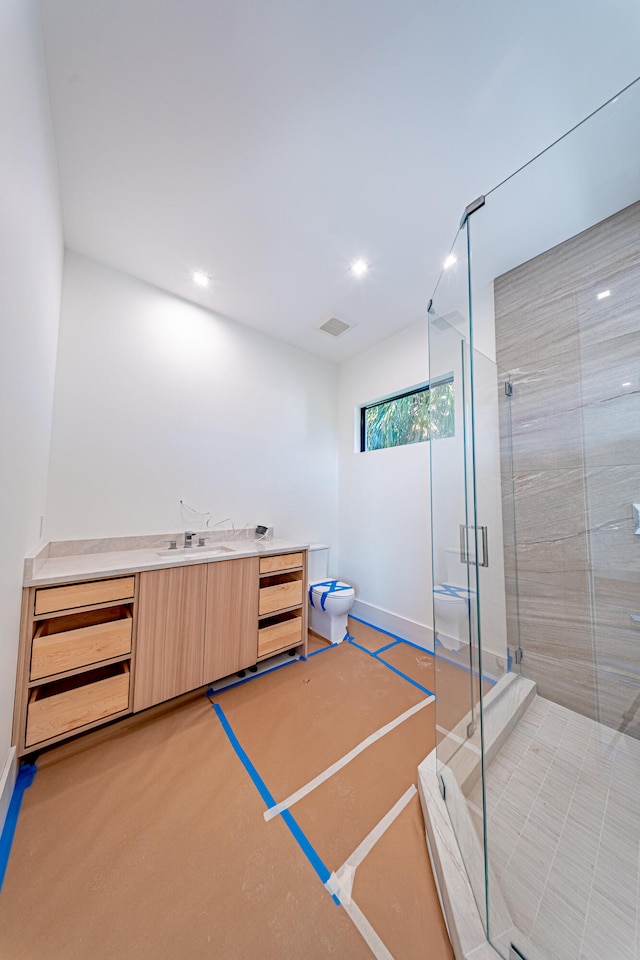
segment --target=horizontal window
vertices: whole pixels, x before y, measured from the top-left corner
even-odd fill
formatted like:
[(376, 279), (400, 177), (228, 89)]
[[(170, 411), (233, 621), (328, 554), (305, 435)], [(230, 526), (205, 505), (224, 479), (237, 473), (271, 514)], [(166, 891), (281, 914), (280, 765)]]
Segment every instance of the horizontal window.
[(364, 452), (440, 438), (454, 436), (454, 385), (452, 376), (429, 385), (425, 385), (361, 407), (360, 414), (360, 451)]

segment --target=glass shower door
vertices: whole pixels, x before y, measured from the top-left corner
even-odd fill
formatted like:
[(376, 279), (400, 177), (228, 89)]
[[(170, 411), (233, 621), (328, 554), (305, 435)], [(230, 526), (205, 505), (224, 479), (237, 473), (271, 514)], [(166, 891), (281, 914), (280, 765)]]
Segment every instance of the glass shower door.
[[(507, 379), (492, 359), (473, 345), (476, 339), (487, 351), (493, 345), (485, 335), (493, 316), (491, 291), (475, 291), (471, 300), (468, 264), (469, 221), (462, 224), (449, 263), (440, 280), (429, 311), (429, 370), (432, 399), (430, 408), (434, 651), (436, 662), (436, 752), (441, 789), (485, 931), (506, 958), (511, 941), (519, 939), (510, 914), (492, 877), (488, 857), (485, 764), (488, 724), (495, 709), (499, 710), (504, 678), (513, 663), (507, 645), (504, 544), (513, 534), (503, 523), (503, 485), (500, 453), (509, 445)], [(455, 428), (453, 434), (441, 431), (437, 387), (445, 382), (452, 384)]]
[[(436, 678), (436, 752), (440, 786), (485, 929), (488, 915), (483, 802), (468, 799), (469, 785), (479, 783), (482, 791), (481, 670), (479, 622), (478, 568), (488, 556), (487, 531), (479, 528), (476, 519), (475, 455), (473, 445), (473, 358), (470, 343), (470, 323), (467, 244), (467, 228), (462, 225), (429, 309), (429, 341), (430, 423), (434, 647)], [(452, 385), (454, 409), (454, 432), (442, 430), (438, 406), (437, 387), (445, 382)]]

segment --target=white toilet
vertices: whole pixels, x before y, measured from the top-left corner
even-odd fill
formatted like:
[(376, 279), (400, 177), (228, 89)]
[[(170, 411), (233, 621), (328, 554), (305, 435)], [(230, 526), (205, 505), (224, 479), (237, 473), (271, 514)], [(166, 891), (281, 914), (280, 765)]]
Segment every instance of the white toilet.
[(459, 550), (445, 550), (446, 578), (443, 582), (434, 584), (434, 608), (436, 639), (450, 650), (459, 650), (461, 644), (469, 644), (469, 620), (470, 604), (475, 595), (475, 591), (469, 589), (466, 581), (467, 575), (467, 566), (461, 563)]
[(327, 575), (329, 548), (326, 544), (312, 544), (308, 550), (309, 606), (309, 628), (334, 644), (342, 642), (347, 634), (347, 618), (355, 600), (355, 591), (352, 586)]

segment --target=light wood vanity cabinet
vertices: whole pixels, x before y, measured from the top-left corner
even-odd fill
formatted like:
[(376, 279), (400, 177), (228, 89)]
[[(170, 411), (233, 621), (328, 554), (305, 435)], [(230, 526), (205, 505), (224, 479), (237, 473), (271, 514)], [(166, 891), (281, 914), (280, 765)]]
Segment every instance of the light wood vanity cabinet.
[(300, 648), (306, 653), (307, 636), (306, 601), (306, 551), (192, 564), (127, 575), (23, 590), (22, 622), (13, 737), (20, 756), (121, 716), (144, 709), (243, 670), (276, 653)]
[(19, 755), (59, 741), (74, 733), (90, 729), (106, 720), (125, 715), (131, 711), (131, 680), (134, 646), (135, 576), (128, 576), (57, 586), (24, 589), (23, 595), (22, 629), (14, 719), (14, 739)]

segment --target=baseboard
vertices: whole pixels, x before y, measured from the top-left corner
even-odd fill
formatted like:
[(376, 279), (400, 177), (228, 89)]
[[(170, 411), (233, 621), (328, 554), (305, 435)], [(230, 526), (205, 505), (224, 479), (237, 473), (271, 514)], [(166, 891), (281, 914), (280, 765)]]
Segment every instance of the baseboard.
[(433, 653), (434, 646), (432, 629), (424, 625), (360, 600), (356, 599), (351, 614), (355, 617), (371, 625), (415, 644)]
[(17, 776), (18, 764), (16, 752), (16, 747), (12, 746), (9, 750), (0, 777), (0, 834), (2, 833), (12, 796)]

